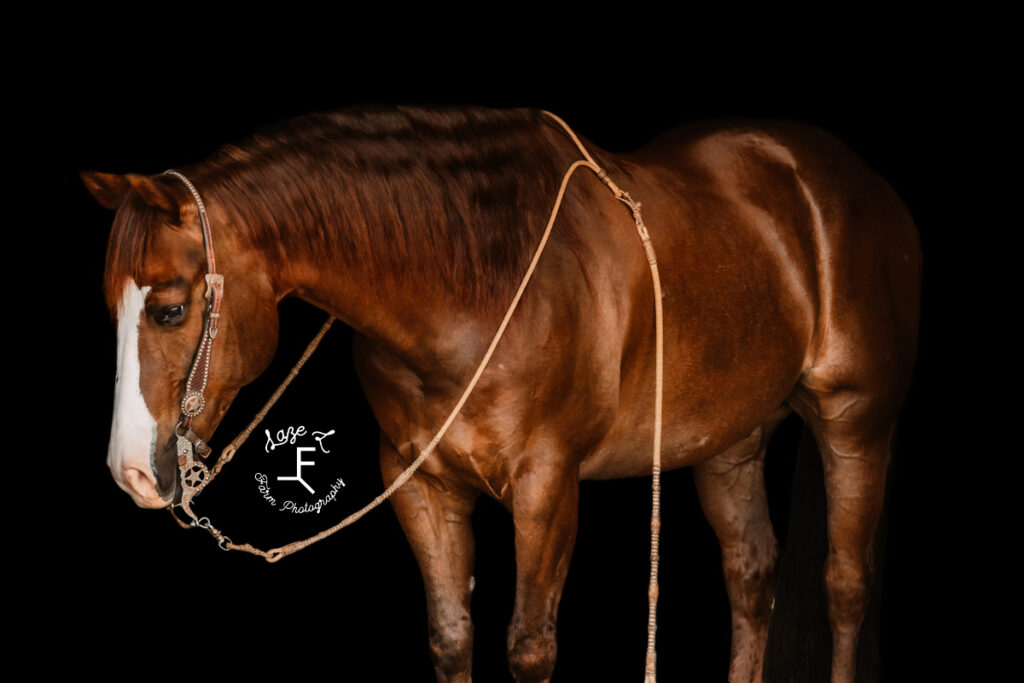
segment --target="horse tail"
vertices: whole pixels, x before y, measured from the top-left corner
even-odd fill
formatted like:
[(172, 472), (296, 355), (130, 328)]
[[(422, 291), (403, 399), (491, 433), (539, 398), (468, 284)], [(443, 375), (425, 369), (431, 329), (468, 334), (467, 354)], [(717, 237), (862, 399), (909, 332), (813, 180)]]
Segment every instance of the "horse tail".
[[(830, 677), (832, 637), (824, 588), (823, 568), (828, 546), (822, 460), (810, 430), (804, 425), (794, 468), (789, 517), (777, 574), (774, 609), (770, 624), (764, 664), (764, 680), (771, 683), (787, 681), (827, 681)], [(879, 680), (880, 599), (883, 571), (883, 553), (887, 515), (884, 510), (875, 537), (875, 578), (858, 645), (857, 678), (858, 683), (872, 683)]]

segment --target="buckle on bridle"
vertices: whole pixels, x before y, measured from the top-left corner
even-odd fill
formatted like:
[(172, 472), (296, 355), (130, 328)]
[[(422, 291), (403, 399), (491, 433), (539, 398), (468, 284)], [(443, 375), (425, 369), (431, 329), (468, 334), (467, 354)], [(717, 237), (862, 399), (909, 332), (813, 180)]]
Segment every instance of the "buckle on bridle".
[(223, 297), (224, 277), (222, 273), (212, 273), (208, 272), (205, 276), (207, 287), (205, 294), (206, 302), (206, 313), (209, 323), (207, 332), (211, 340), (217, 336), (220, 303)]

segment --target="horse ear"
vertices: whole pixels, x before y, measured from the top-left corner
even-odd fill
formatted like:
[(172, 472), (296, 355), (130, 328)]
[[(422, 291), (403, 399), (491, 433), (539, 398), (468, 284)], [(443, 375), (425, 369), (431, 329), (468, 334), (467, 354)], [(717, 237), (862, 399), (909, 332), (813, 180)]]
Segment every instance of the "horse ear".
[(181, 222), (181, 201), (187, 198), (177, 191), (177, 187), (164, 180), (162, 176), (147, 176), (136, 174), (121, 175), (89, 171), (81, 171), (80, 176), (86, 187), (101, 205), (108, 209), (117, 210), (129, 192), (133, 190), (142, 198), (145, 203), (168, 214), (173, 225)]
[(85, 186), (101, 206), (114, 211), (119, 207), (128, 191), (132, 188), (126, 177), (120, 175), (90, 171), (81, 171), (80, 176)]
[(160, 176), (147, 176), (135, 174), (128, 174), (125, 178), (130, 185), (143, 199), (148, 204), (170, 214), (173, 223), (180, 222), (181, 206), (179, 196), (175, 191), (177, 184), (173, 187)]

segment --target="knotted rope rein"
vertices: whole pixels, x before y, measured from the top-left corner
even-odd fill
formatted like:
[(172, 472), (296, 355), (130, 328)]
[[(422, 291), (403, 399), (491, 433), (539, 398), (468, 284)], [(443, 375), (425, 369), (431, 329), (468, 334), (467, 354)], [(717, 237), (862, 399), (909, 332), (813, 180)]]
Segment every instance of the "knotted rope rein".
[(186, 490), (181, 507), (192, 519), (191, 526), (177, 520), (184, 527), (192, 526), (206, 529), (224, 550), (238, 550), (261, 556), (269, 562), (275, 562), (330, 536), (353, 523), (378, 506), (409, 480), (434, 450), (459, 413), (480, 379), (505, 331), (533, 274), (547, 243), (569, 182), (575, 171), (582, 167), (590, 169), (631, 212), (649, 263), (654, 291), (656, 345), (654, 427), (652, 462), (652, 497), (648, 633), (644, 683), (654, 683), (656, 679), (656, 644), (660, 522), (660, 492), (663, 376), (663, 313), (661, 284), (654, 248), (641, 214), (641, 204), (616, 185), (596, 162), (570, 127), (558, 116), (546, 111), (546, 115), (566, 131), (584, 157), (570, 165), (563, 177), (556, 199), (536, 251), (510, 304), (476, 371), (456, 404), (436, 434), (410, 465), (380, 494), (370, 502), (335, 525), (309, 538), (265, 551), (248, 544), (235, 544), (205, 517), (198, 518), (188, 503), (212, 481), (263, 419), (315, 350), (334, 320), (332, 315), (309, 345), (296, 365), (247, 428), (226, 447), (207, 478), (194, 488), (182, 482)]

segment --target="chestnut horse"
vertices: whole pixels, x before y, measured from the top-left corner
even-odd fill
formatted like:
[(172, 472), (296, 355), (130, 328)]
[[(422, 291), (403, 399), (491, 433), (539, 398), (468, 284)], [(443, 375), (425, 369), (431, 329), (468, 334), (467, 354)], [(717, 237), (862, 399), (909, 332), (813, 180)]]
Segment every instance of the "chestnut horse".
[[(832, 681), (852, 681), (893, 432), (910, 379), (917, 338), (921, 260), (915, 226), (895, 192), (847, 148), (820, 130), (795, 123), (695, 125), (672, 131), (632, 154), (613, 155), (586, 145), (612, 179), (642, 203), (664, 283), (665, 351), (663, 468), (693, 467), (701, 504), (718, 538), (732, 614), (731, 681), (761, 680), (777, 553), (764, 490), (763, 459), (771, 431), (794, 410), (815, 437), (824, 462), (829, 547), (823, 574), (833, 641)], [(211, 435), (241, 387), (261, 375), (276, 351), (279, 301), (292, 295), (318, 306), (354, 328), (357, 372), (380, 427), (380, 458), (385, 484), (394, 480), (430, 440), (476, 368), (531, 258), (565, 170), (581, 155), (565, 131), (539, 111), (401, 107), (356, 109), (296, 119), (182, 169), (206, 202), (226, 292), (203, 412), (194, 421), (196, 433)], [(650, 475), (654, 364), (652, 282), (631, 216), (594, 175), (584, 171), (570, 181), (551, 241), (488, 368), (439, 447), (391, 501), (421, 569), (427, 594), (430, 645), (439, 681), (470, 681), (473, 630), (469, 610), (475, 552), (469, 517), (480, 494), (491, 496), (513, 513), (517, 595), (507, 637), (510, 669), (517, 681), (548, 681), (555, 665), (557, 610), (576, 535), (579, 480)], [(176, 177), (82, 173), (86, 186), (103, 205), (117, 210), (107, 252), (105, 295), (118, 324), (118, 374), (108, 463), (117, 482), (142, 507), (170, 506), (177, 490), (175, 436), (181, 398), (202, 326), (207, 264), (195, 200)]]

